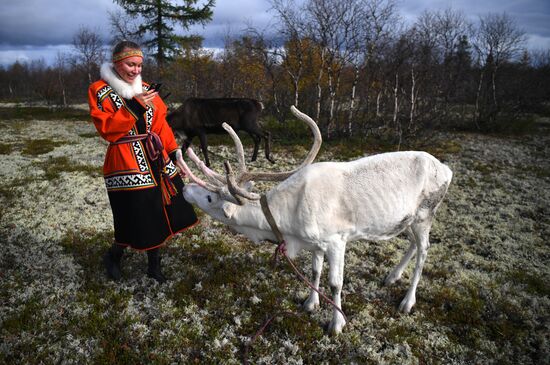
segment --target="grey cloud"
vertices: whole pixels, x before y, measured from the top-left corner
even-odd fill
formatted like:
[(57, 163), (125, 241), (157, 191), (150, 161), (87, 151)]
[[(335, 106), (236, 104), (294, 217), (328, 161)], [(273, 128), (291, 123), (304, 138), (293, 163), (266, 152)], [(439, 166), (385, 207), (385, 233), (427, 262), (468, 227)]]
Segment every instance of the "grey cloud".
[(97, 0), (93, 1), (79, 0), (58, 0), (54, 1), (32, 0), (21, 0), (10, 2), (4, 2), (0, 7), (0, 38), (3, 44), (24, 45), (66, 44), (71, 42), (73, 37), (82, 25), (92, 29), (97, 28), (103, 36), (108, 36), (109, 31), (108, 26), (107, 10), (116, 8), (110, 0)]
[[(0, 2), (0, 63), (6, 63), (4, 55), (11, 49), (12, 55), (24, 52), (20, 46), (28, 45), (39, 47), (50, 45), (70, 44), (79, 27), (86, 27), (100, 34), (106, 44), (110, 39), (109, 12), (120, 8), (110, 0), (13, 0)], [(519, 27), (525, 30), (532, 46), (539, 44), (544, 46), (550, 43), (550, 0), (529, 0), (525, 1), (503, 0), (462, 0), (444, 1), (422, 0), (397, 0), (397, 10), (401, 17), (409, 23), (413, 23), (424, 10), (440, 10), (450, 6), (454, 9), (463, 11), (472, 22), (478, 21), (479, 16), (490, 12), (497, 13), (506, 12), (516, 20)], [(274, 23), (275, 12), (267, 12), (270, 8), (269, 0), (217, 0), (213, 20), (205, 26), (191, 26), (190, 33), (202, 35), (205, 39), (204, 45), (208, 47), (223, 47), (223, 38), (227, 35), (235, 36), (239, 34), (250, 24), (270, 37), (276, 30)], [(295, 0), (299, 4), (305, 0)]]

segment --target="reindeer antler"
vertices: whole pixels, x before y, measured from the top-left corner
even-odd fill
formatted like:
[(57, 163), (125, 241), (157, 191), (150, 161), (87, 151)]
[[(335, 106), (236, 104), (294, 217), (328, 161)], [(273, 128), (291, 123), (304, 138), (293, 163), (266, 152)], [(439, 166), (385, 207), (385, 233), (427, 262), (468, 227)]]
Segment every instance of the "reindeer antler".
[(219, 186), (224, 184), (226, 180), (224, 176), (212, 170), (208, 167), (205, 164), (194, 152), (190, 146), (186, 151), (186, 153), (188, 156), (194, 163), (214, 185)]
[(216, 185), (213, 185), (209, 183), (204, 181), (195, 175), (193, 173), (191, 170), (180, 155), (177, 159), (176, 163), (175, 163), (178, 168), (187, 176), (193, 181), (199, 185), (210, 191), (215, 192), (217, 192), (220, 186)]
[(237, 154), (238, 168), (238, 176), (235, 175), (229, 162), (225, 160), (224, 164), (226, 171), (225, 177), (207, 167), (189, 147), (186, 152), (188, 156), (203, 173), (210, 182), (205, 182), (193, 174), (183, 159), (177, 161), (177, 166), (188, 175), (191, 180), (208, 190), (222, 195), (227, 199), (241, 205), (244, 203), (243, 198), (251, 200), (260, 200), (260, 194), (253, 193), (242, 187), (242, 184), (251, 181), (282, 181), (289, 177), (304, 167), (312, 163), (319, 151), (322, 141), (322, 137), (318, 127), (314, 120), (291, 105), (291, 112), (299, 119), (305, 122), (310, 128), (314, 137), (313, 145), (303, 161), (298, 167), (290, 171), (284, 172), (249, 172), (246, 167), (243, 145), (240, 139), (231, 126), (226, 123), (222, 124), (223, 128), (229, 133), (234, 142)]
[(304, 167), (312, 163), (316, 156), (320, 148), (322, 141), (322, 137), (318, 127), (314, 120), (307, 115), (301, 112), (293, 106), (291, 106), (292, 113), (299, 119), (305, 122), (310, 128), (314, 137), (314, 142), (304, 161), (296, 169), (286, 172), (247, 172), (242, 144), (238, 136), (231, 127), (227, 123), (221, 124), (230, 135), (234, 141), (236, 149), (239, 166), (238, 176), (235, 177), (228, 161), (225, 161), (225, 165), (229, 190), (234, 197), (240, 196), (252, 200), (259, 200), (261, 195), (252, 193), (240, 186), (247, 181), (282, 181), (289, 177)]

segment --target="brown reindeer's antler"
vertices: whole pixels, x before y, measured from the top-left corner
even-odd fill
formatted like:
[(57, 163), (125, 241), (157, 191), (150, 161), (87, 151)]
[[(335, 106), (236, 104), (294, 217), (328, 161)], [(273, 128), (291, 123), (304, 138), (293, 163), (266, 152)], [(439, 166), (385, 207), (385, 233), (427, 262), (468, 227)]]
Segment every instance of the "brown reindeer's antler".
[(282, 181), (289, 177), (304, 167), (312, 163), (316, 156), (320, 148), (322, 141), (321, 134), (317, 125), (310, 117), (303, 113), (292, 105), (291, 111), (297, 118), (305, 122), (310, 128), (314, 136), (314, 142), (304, 161), (296, 169), (286, 172), (248, 172), (246, 168), (243, 146), (238, 136), (229, 125), (225, 123), (222, 125), (230, 135), (234, 141), (236, 149), (239, 169), (237, 178), (233, 172), (231, 166), (227, 160), (224, 164), (226, 169), (228, 189), (237, 200), (237, 196), (252, 200), (260, 200), (260, 195), (249, 191), (241, 187), (242, 184), (249, 181)]

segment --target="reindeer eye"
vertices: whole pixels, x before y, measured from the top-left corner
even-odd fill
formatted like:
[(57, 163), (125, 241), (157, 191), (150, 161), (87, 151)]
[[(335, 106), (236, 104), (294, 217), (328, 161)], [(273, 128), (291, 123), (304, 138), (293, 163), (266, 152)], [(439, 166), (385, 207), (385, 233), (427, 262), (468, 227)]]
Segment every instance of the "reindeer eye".
[(211, 197), (209, 194), (207, 197), (208, 202), (211, 203), (212, 201)]

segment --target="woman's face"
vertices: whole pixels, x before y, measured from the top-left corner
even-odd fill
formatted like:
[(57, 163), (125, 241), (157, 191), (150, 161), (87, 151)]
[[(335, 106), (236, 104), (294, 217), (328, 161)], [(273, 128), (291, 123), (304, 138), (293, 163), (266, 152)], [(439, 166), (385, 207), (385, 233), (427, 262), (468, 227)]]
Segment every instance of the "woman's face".
[(133, 56), (122, 60), (114, 64), (115, 70), (122, 79), (128, 83), (132, 84), (136, 77), (141, 74), (142, 68), (142, 61), (143, 61), (142, 57), (137, 56)]

